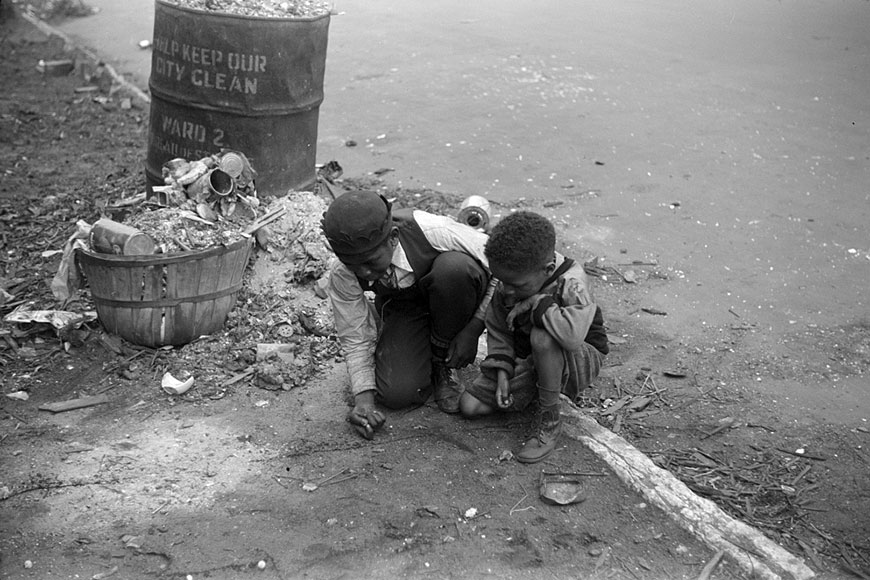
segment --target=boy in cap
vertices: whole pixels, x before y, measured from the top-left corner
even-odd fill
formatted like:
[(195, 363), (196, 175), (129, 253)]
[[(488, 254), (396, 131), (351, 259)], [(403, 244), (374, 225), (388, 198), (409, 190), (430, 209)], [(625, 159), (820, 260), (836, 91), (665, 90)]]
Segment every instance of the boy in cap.
[[(361, 435), (370, 440), (386, 419), (375, 405), (376, 401), (394, 409), (423, 404), (433, 392), (438, 407), (445, 413), (458, 413), (461, 388), (453, 370), (473, 362), (492, 290), (484, 248), (488, 236), (448, 217), (410, 209), (393, 210), (386, 198), (372, 191), (349, 191), (335, 199), (324, 214), (322, 224), (324, 235), (338, 259), (331, 269), (327, 293), (331, 301), (337, 332), (345, 353), (355, 403), (347, 419)], [(364, 294), (367, 290), (375, 293), (373, 305)]]
[(548, 219), (531, 212), (517, 212), (502, 219), (491, 231), (485, 250), (492, 274), (499, 282), (486, 318), (488, 350), (480, 374), (460, 398), (460, 410), (465, 417), (489, 414), (497, 410), (522, 410), (535, 399), (539, 403), (535, 432), (514, 454), (518, 461), (528, 463), (540, 462), (554, 450), (561, 428), (559, 405), (560, 394), (564, 393), (572, 400), (595, 379), (609, 348), (601, 308), (594, 302), (584, 266), (555, 252), (555, 229)]

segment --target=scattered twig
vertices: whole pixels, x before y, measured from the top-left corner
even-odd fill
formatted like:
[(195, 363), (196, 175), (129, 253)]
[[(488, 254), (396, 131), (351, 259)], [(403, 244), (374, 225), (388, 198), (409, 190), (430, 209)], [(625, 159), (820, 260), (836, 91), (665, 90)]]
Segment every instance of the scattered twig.
[(350, 473), (342, 477), (333, 479), (326, 482), (319, 484), (320, 487), (327, 485), (335, 484), (356, 478), (360, 474), (354, 473)]
[(666, 316), (668, 312), (660, 310), (654, 308), (642, 307), (640, 310), (646, 313), (653, 315)]
[(317, 482), (312, 483), (318, 487), (322, 486), (328, 482), (348, 472), (350, 468), (344, 468), (338, 472), (323, 479)]
[(791, 481), (790, 486), (795, 486), (811, 469), (811, 467), (812, 466), (808, 465)]
[(181, 237), (175, 236), (177, 237), (173, 237), (173, 241), (184, 251), (190, 251), (193, 249), (179, 238)]
[(522, 484), (520, 486), (524, 493), (523, 497), (518, 501), (514, 505), (509, 511), (509, 515), (513, 515), (514, 511), (525, 511), (533, 506), (529, 506), (521, 510), (517, 510), (517, 507), (529, 496)]
[(257, 220), (249, 226), (242, 233), (246, 235), (251, 235), (264, 226), (275, 221), (281, 217), (286, 213), (287, 209), (286, 207), (282, 206), (268, 213)]
[(28, 422), (23, 419), (12, 413), (12, 412), (5, 408), (1, 409), (11, 417), (22, 423), (28, 424), (26, 423)]
[(167, 501), (157, 508), (152, 512), (152, 515), (156, 514), (171, 503), (171, 500), (167, 500)]
[(810, 559), (817, 568), (823, 571), (825, 568), (818, 555), (812, 547), (802, 540), (798, 539), (798, 543), (803, 551)]
[[(614, 559), (620, 566), (624, 570), (630, 574), (633, 578), (638, 578), (638, 575), (633, 571), (631, 567), (627, 565), (624, 561), (618, 558), (614, 557)], [(629, 511), (630, 515), (634, 518), (633, 514)]]
[[(50, 481), (35, 483), (23, 488), (12, 491), (4, 496), (0, 496), (0, 501), (4, 501), (23, 494), (36, 491), (43, 491), (48, 492), (53, 489), (57, 489), (69, 487), (81, 487), (91, 485), (103, 485), (105, 488), (105, 483), (109, 482), (110, 480), (104, 480), (97, 479), (93, 481), (76, 481), (67, 483), (63, 483), (55, 481)], [(113, 482), (118, 480), (111, 480)]]
[(854, 575), (865, 580), (870, 580), (870, 576), (862, 572), (860, 568), (855, 563), (845, 548), (844, 544), (837, 543), (836, 546), (839, 550), (840, 554), (844, 560), (845, 564), (841, 562), (841, 565)]
[(617, 396), (621, 398), (623, 395), (623, 388), (621, 382), (618, 378), (619, 377), (615, 377), (614, 380), (614, 386), (617, 392)]
[(566, 472), (552, 471), (542, 470), (541, 475), (547, 475), (572, 476), (595, 477), (605, 477), (611, 474), (607, 473), (595, 472)]
[(719, 550), (713, 557), (704, 567), (699, 575), (697, 580), (708, 580), (710, 576), (717, 566), (718, 566), (724, 555), (724, 550)]
[(699, 439), (703, 440), (713, 436), (734, 426), (735, 420), (730, 417), (724, 420), (724, 422), (712, 431), (708, 432), (702, 432), (703, 434)]
[(153, 355), (149, 364), (149, 367), (153, 367), (161, 351), (158, 349), (153, 352)]
[(775, 433), (777, 431), (776, 430), (772, 428), (762, 424), (751, 422), (749, 422), (745, 425), (750, 428), (761, 428), (771, 433)]
[(230, 386), (254, 374), (256, 370), (254, 367), (251, 367), (242, 372), (237, 374), (223, 382), (219, 387), (224, 388)]
[(826, 461), (827, 458), (823, 456), (811, 454), (805, 452), (801, 453), (799, 452), (777, 447), (776, 449), (781, 452), (792, 455), (797, 457), (815, 460), (820, 461)]

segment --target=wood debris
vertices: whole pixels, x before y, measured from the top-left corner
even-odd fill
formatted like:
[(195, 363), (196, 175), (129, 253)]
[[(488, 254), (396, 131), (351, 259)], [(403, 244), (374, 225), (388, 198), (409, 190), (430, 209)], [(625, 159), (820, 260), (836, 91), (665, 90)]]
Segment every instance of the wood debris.
[(54, 413), (58, 413), (83, 408), (89, 407), (109, 402), (108, 395), (96, 395), (94, 396), (87, 396), (76, 399), (61, 402), (47, 403), (39, 406), (39, 410), (45, 410)]
[(723, 451), (707, 451), (697, 448), (646, 452), (655, 464), (669, 471), (695, 493), (714, 502), (727, 513), (760, 530), (796, 552), (804, 551), (801, 545), (812, 546), (836, 559), (841, 548), (829, 537), (820, 534), (807, 523), (808, 511), (820, 511), (813, 506), (812, 493), (820, 487), (813, 476), (811, 458), (784, 457), (773, 450), (750, 451), (737, 460)]

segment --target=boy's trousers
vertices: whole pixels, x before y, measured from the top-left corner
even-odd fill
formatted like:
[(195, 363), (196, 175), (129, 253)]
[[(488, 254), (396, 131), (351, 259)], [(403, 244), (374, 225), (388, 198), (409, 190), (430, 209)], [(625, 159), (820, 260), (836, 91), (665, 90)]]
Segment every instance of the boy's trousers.
[(414, 286), (387, 297), (377, 296), (375, 304), (379, 317), (379, 337), (375, 354), (376, 377), (379, 401), (389, 408), (402, 408), (425, 403), (431, 394), (433, 386), (431, 381), (433, 356), (444, 358), (451, 341), (471, 320), (487, 289), (489, 275), (476, 260), (463, 252), (449, 251), (436, 256), (430, 272), (420, 278)]

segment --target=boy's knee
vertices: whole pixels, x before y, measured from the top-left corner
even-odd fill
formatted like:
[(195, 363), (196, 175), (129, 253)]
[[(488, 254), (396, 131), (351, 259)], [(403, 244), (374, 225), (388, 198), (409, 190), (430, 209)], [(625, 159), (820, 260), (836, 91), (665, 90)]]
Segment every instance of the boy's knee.
[(466, 392), (461, 395), (459, 404), (460, 412), (464, 418), (473, 418), (493, 413), (493, 408)]
[(469, 261), (473, 261), (468, 255), (457, 251), (450, 251), (446, 252), (443, 252), (436, 256), (431, 267), (435, 270), (461, 270), (467, 265)]
[(397, 410), (402, 409), (406, 409), (409, 407), (417, 407), (425, 403), (431, 394), (432, 388), (425, 391), (423, 389), (399, 391), (393, 391), (385, 393), (379, 393), (378, 402), (389, 409)]
[(427, 382), (418, 388), (413, 387), (413, 383), (387, 384), (384, 380), (379, 377), (378, 382), (378, 402), (390, 409), (396, 410), (419, 406), (425, 403), (428, 399), (432, 392), (432, 388), (431, 383)]
[(534, 327), (530, 334), (530, 341), (533, 352), (553, 352), (561, 348), (558, 342), (545, 330), (540, 328)]
[(462, 281), (474, 279), (481, 283), (485, 286), (487, 281), (486, 273), (480, 265), (470, 256), (462, 252), (454, 251), (440, 253), (433, 262), (432, 267), (432, 274), (437, 279), (452, 279), (458, 281)]

